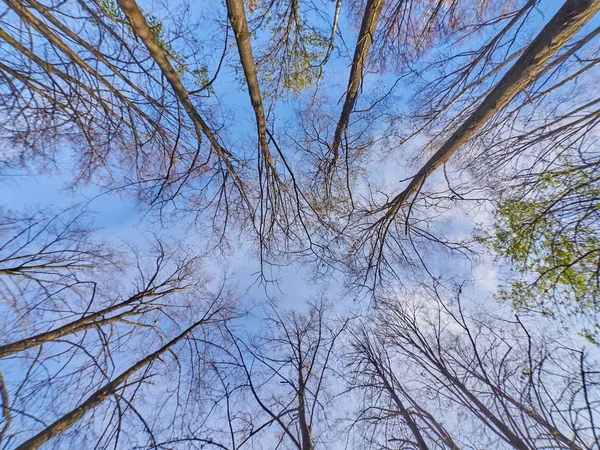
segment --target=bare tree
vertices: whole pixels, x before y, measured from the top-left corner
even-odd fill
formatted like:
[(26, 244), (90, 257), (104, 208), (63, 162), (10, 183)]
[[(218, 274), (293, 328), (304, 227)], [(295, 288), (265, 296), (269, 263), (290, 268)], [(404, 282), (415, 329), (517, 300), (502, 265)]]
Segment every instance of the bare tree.
[(282, 310), (272, 304), (267, 308), (267, 316), (258, 335), (244, 336), (234, 329), (230, 329), (231, 349), (228, 356), (216, 367), (215, 398), (219, 399), (221, 415), (216, 419), (217, 424), (227, 423), (229, 432), (222, 428), (214, 430), (224, 437), (214, 440), (223, 448), (237, 449), (267, 442), (275, 448), (315, 449), (327, 444), (330, 439), (337, 439), (334, 431), (338, 418), (334, 409), (336, 391), (332, 377), (336, 376), (339, 344), (349, 321), (345, 320), (337, 322), (331, 313), (331, 307), (322, 301), (310, 303), (306, 313)]
[(524, 53), (472, 115), (438, 151), (422, 169), (414, 176), (406, 189), (392, 200), (386, 207), (394, 215), (407, 198), (414, 193), (422, 184), (428, 175), (447, 161), (458, 148), (478, 129), (482, 126), (498, 111), (508, 104), (514, 97), (518, 93), (530, 84), (540, 73), (545, 63), (557, 52), (600, 10), (600, 6), (595, 2), (567, 2), (544, 28)]
[[(482, 448), (598, 448), (598, 368), (589, 347), (568, 343), (564, 336), (538, 329), (523, 313), (582, 315), (592, 324), (585, 337), (597, 344), (600, 282), (598, 140), (599, 100), (596, 87), (600, 32), (594, 21), (600, 0), (566, 0), (558, 6), (536, 0), (334, 0), (227, 0), (207, 12), (183, 3), (161, 7), (137, 0), (6, 0), (0, 14), (0, 138), (10, 154), (0, 164), (49, 172), (67, 164), (72, 186), (88, 182), (135, 195), (141, 204), (155, 209), (160, 218), (191, 218), (216, 251), (225, 249), (232, 235), (259, 260), (260, 281), (266, 283), (269, 264), (310, 264), (315, 277), (341, 276), (348, 292), (370, 295), (373, 308), (351, 335), (352, 350), (345, 353), (349, 320), (335, 317), (336, 308), (323, 301), (310, 302), (302, 312), (284, 310), (269, 302), (261, 325), (240, 313), (233, 292), (204, 275), (203, 261), (160, 234), (143, 249), (122, 246), (121, 252), (96, 237), (94, 226), (74, 209), (63, 213), (0, 214), (0, 445), (4, 448), (50, 446), (104, 448), (274, 447), (312, 450), (341, 439), (355, 447), (437, 449)], [(479, 310), (459, 291), (452, 300), (427, 262), (474, 255), (476, 239), (518, 269), (498, 293), (518, 310), (518, 316)], [(456, 205), (488, 206), (492, 202), (496, 224), (471, 238), (459, 237), (449, 221)], [(346, 389), (361, 396), (361, 409), (349, 430), (341, 428)], [(250, 99), (249, 116), (219, 93), (237, 82)], [(401, 284), (412, 279), (424, 285), (414, 296), (398, 297)], [(387, 164), (409, 165), (422, 164), (409, 179)]]
[[(585, 348), (578, 350), (529, 328), (518, 317), (512, 320), (469, 309), (460, 292), (454, 300), (442, 300), (439, 290), (423, 290), (414, 298), (384, 302), (375, 325), (364, 328), (354, 336), (356, 385), (366, 393), (364, 413), (357, 419), (368, 424), (366, 436), (377, 436), (374, 443), (408, 439), (412, 448), (478, 448), (482, 445), (524, 449), (549, 447), (571, 449), (597, 448), (598, 373), (595, 361), (587, 357)], [(460, 418), (460, 423), (453, 423), (452, 417)]]
[[(131, 260), (113, 258), (107, 243), (97, 243), (81, 215), (68, 211), (56, 216), (37, 214), (24, 218), (8, 214), (3, 221), (1, 291), (5, 300), (1, 305), (4, 323), (0, 356), (3, 373), (0, 388), (4, 421), (0, 435), (6, 448), (10, 448), (25, 435), (36, 434), (16, 448), (35, 448), (58, 434), (66, 433), (65, 439), (78, 439), (81, 428), (88, 427), (86, 442), (104, 446), (121, 441), (129, 443), (176, 436), (193, 423), (202, 404), (196, 402), (190, 406), (191, 397), (198, 395), (200, 382), (213, 345), (218, 345), (218, 328), (234, 314), (235, 298), (223, 285), (217, 293), (212, 294), (207, 277), (201, 273), (200, 259), (175, 252), (164, 242), (158, 241), (149, 256), (135, 255)], [(160, 417), (139, 402), (148, 389), (154, 392)], [(171, 348), (184, 339), (191, 353), (178, 355)], [(162, 379), (163, 386), (159, 389), (148, 384), (151, 377)], [(101, 410), (79, 425), (81, 418), (97, 408)], [(70, 427), (80, 430), (69, 435)], [(141, 376), (132, 380), (140, 370)]]
[[(518, 58), (502, 77), (500, 81), (491, 87), (485, 86), (484, 94), (472, 103), (471, 108), (467, 107), (468, 114), (459, 126), (454, 118), (464, 116), (455, 114), (445, 130), (450, 130), (450, 136), (443, 139), (437, 151), (419, 171), (416, 175), (410, 178), (408, 185), (401, 193), (392, 197), (383, 196), (385, 203), (381, 206), (374, 205), (376, 199), (365, 207), (364, 215), (358, 218), (360, 234), (356, 248), (359, 253), (363, 252), (366, 256), (367, 271), (380, 272), (390, 246), (394, 246), (410, 244), (400, 236), (411, 229), (410, 216), (415, 206), (415, 197), (420, 191), (427, 177), (438, 168), (445, 164), (456, 151), (464, 145), (494, 118), (501, 114), (514, 98), (530, 86), (563, 57), (559, 52), (566, 49), (568, 45), (578, 46), (571, 40), (584, 27), (600, 8), (597, 2), (571, 2), (567, 1), (526, 48), (518, 54)], [(515, 27), (531, 8), (533, 4), (529, 3), (513, 16), (506, 27), (508, 29)], [(439, 198), (446, 199), (457, 198), (456, 192), (452, 188), (443, 196), (432, 196), (430, 201), (434, 206), (440, 202)], [(487, 74), (492, 76), (501, 66), (497, 66)], [(501, 39), (505, 33), (501, 31), (494, 39)], [(394, 230), (405, 230), (395, 237)], [(458, 97), (452, 97), (450, 104)], [(418, 223), (422, 218), (415, 218)]]
[[(127, 16), (112, 2), (55, 2), (46, 7), (33, 0), (29, 2), (7, 2), (8, 8), (4, 11), (1, 34), (4, 57), (0, 72), (2, 79), (2, 107), (8, 120), (2, 122), (6, 137), (14, 146), (24, 164), (32, 165), (36, 156), (51, 162), (59, 148), (70, 145), (76, 149), (74, 181), (101, 178), (107, 187), (130, 190), (144, 202), (163, 208), (193, 192), (194, 203), (227, 212), (231, 201), (244, 208), (246, 194), (242, 174), (244, 161), (226, 149), (215, 129), (192, 102), (208, 90), (207, 68), (183, 56), (190, 30), (185, 30), (185, 21), (180, 21), (167, 34), (165, 24), (156, 17), (137, 10), (136, 21), (130, 25)], [(201, 86), (192, 97), (183, 86), (183, 78)], [(138, 42), (140, 32), (145, 38)]]

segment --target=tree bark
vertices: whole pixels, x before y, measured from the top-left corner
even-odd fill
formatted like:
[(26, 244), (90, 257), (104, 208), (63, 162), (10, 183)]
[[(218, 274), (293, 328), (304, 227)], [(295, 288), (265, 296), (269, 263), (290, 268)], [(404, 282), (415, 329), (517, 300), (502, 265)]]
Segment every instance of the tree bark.
[(260, 147), (266, 165), (276, 179), (278, 179), (277, 174), (273, 160), (268, 148), (266, 120), (257, 75), (256, 68), (252, 51), (249, 32), (244, 7), (243, 0), (226, 0), (228, 14), (229, 20), (236, 38), (238, 52), (243, 69), (253, 109), (255, 114)]
[(470, 116), (447, 140), (411, 180), (408, 187), (382, 208), (389, 209), (385, 216), (393, 217), (408, 198), (414, 194), (421, 186), (429, 175), (449, 160), (452, 155), (478, 131), (497, 113), (510, 103), (515, 97), (535, 80), (543, 70), (546, 63), (600, 10), (600, 0), (567, 0), (564, 4), (532, 42), (517, 61)]
[(237, 179), (236, 173), (231, 161), (232, 155), (218, 142), (217, 138), (203, 119), (199, 114), (193, 104), (186, 89), (183, 85), (179, 77), (153, 35), (150, 27), (135, 0), (117, 0), (120, 7), (125, 14), (130, 24), (135, 35), (139, 37), (146, 47), (151, 56), (159, 67), (163, 75), (172, 87), (177, 97), (183, 106), (186, 112), (193, 123), (199, 140), (202, 134), (207, 137), (211, 145), (223, 160), (231, 175)]
[(142, 368), (153, 362), (197, 327), (204, 322), (204, 319), (197, 322), (159, 349), (140, 361), (130, 367), (113, 380), (87, 398), (81, 405), (72, 410), (54, 422), (43, 430), (17, 447), (16, 450), (31, 450), (36, 449), (57, 435), (66, 431), (79, 421), (85, 414), (98, 406), (111, 395), (115, 393), (120, 385)]
[(358, 96), (358, 92), (362, 82), (363, 72), (364, 68), (373, 40), (376, 28), (382, 11), (385, 0), (368, 0), (363, 17), (357, 43), (355, 49), (345, 100), (340, 117), (336, 127), (333, 141), (331, 147), (332, 159), (327, 170), (329, 174), (334, 168), (339, 157), (339, 147), (341, 143), (343, 132), (347, 129), (350, 117)]
[(36, 347), (43, 344), (60, 338), (64, 336), (107, 324), (115, 321), (122, 317), (129, 315), (127, 313), (107, 318), (102, 317), (129, 305), (144, 298), (145, 294), (136, 294), (125, 301), (106, 308), (52, 330), (14, 342), (0, 346), (0, 359), (25, 350)]
[(298, 380), (299, 385), (298, 390), (298, 414), (302, 443), (302, 450), (313, 450), (312, 435), (310, 425), (307, 420), (305, 397), (306, 393), (306, 387), (302, 369), (303, 371), (302, 358), (299, 345), (298, 349), (299, 353)]

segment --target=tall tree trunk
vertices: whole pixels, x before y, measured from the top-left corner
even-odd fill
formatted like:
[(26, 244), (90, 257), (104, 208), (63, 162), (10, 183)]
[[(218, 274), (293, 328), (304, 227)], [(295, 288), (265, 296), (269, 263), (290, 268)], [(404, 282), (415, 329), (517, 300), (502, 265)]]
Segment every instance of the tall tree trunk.
[(510, 101), (534, 81), (543, 70), (546, 63), (562, 48), (566, 45), (569, 41), (600, 9), (600, 0), (567, 0), (564, 4), (537, 36), (520, 57), (477, 108), (448, 139), (411, 180), (407, 188), (384, 206), (388, 211), (385, 216), (389, 218), (394, 216), (407, 199), (419, 189), (429, 175), (439, 167), (448, 161), (451, 156), (478, 131), (498, 112), (508, 105)]
[(57, 435), (66, 431), (79, 421), (86, 413), (94, 409), (110, 396), (116, 392), (120, 385), (142, 368), (156, 360), (164, 353), (184, 338), (188, 334), (205, 321), (205, 319), (197, 322), (188, 328), (182, 333), (148, 356), (130, 367), (113, 380), (87, 398), (81, 405), (72, 410), (54, 422), (43, 430), (17, 447), (16, 450), (31, 450), (36, 449)]
[(298, 390), (298, 414), (302, 445), (302, 450), (313, 450), (313, 446), (311, 428), (308, 422), (307, 417), (305, 398), (306, 392), (306, 386), (302, 371), (302, 358), (300, 357), (298, 369), (298, 381), (299, 385)]
[(496, 427), (497, 433), (503, 437), (508, 443), (518, 450), (530, 450), (530, 447), (516, 434), (506, 425), (502, 419), (497, 417), (487, 406), (456, 377), (450, 373), (444, 365), (436, 360), (434, 356), (429, 355), (425, 355), (436, 367), (444, 377), (464, 395), (472, 403), (471, 410), (475, 409), (492, 424)]
[(336, 164), (339, 157), (339, 147), (341, 143), (343, 132), (347, 129), (351, 113), (354, 107), (362, 81), (364, 67), (373, 41), (375, 32), (385, 1), (386, 0), (368, 0), (363, 17), (351, 68), (345, 100), (340, 117), (336, 127), (333, 141), (331, 147), (332, 158), (328, 165), (326, 175), (329, 176)]
[(9, 405), (9, 399), (8, 392), (5, 385), (2, 373), (0, 371), (0, 398), (2, 401), (2, 416), (4, 420), (4, 425), (0, 431), (0, 444), (2, 444), (4, 437), (12, 422), (12, 418), (11, 409)]
[(141, 293), (133, 296), (122, 302), (96, 312), (64, 325), (56, 329), (45, 332), (14, 342), (0, 346), (0, 359), (25, 350), (36, 347), (43, 344), (60, 338), (64, 336), (111, 323), (134, 312), (119, 314), (115, 316), (106, 318), (105, 316), (114, 312), (144, 298), (147, 294)]
[(253, 109), (255, 114), (260, 147), (268, 172), (269, 170), (278, 182), (277, 172), (272, 158), (268, 148), (266, 120), (257, 75), (256, 68), (251, 46), (250, 38), (244, 6), (243, 0), (226, 0), (228, 14), (229, 20), (236, 38), (238, 52), (243, 69)]
[(172, 87), (177, 97), (183, 106), (186, 112), (193, 123), (199, 140), (202, 134), (207, 137), (211, 145), (219, 155), (225, 164), (229, 172), (239, 184), (240, 183), (232, 163), (233, 155), (220, 145), (216, 137), (196, 109), (191, 100), (187, 91), (173, 67), (152, 33), (151, 29), (135, 0), (117, 0), (120, 7), (125, 14), (130, 24), (135, 35), (139, 37), (146, 47), (149, 53), (160, 69), (163, 75)]
[(422, 435), (417, 424), (413, 419), (410, 413), (406, 408), (380, 367), (377, 362), (373, 361), (372, 362), (377, 373), (383, 383), (386, 390), (398, 408), (400, 413), (406, 422), (417, 442), (417, 445), (420, 450), (430, 450)]
[(546, 419), (534, 410), (528, 407), (508, 394), (499, 387), (493, 384), (485, 377), (473, 372), (473, 375), (479, 380), (487, 385), (494, 393), (498, 397), (505, 400), (526, 415), (548, 430), (548, 434), (564, 444), (571, 450), (581, 450), (581, 447), (563, 433)]

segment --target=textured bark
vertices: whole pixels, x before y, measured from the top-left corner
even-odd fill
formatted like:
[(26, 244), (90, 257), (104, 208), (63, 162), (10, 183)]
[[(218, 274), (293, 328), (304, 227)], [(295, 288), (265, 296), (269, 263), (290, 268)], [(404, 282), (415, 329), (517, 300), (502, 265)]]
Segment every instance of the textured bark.
[(204, 322), (204, 320), (194, 323), (182, 333), (159, 349), (140, 361), (133, 365), (113, 380), (87, 398), (81, 405), (72, 410), (57, 420), (37, 434), (17, 447), (16, 450), (30, 450), (38, 448), (57, 435), (66, 431), (79, 421), (88, 412), (99, 406), (103, 401), (116, 392), (120, 385), (142, 368), (156, 360), (164, 353), (180, 341), (195, 328)]
[(12, 422), (12, 418), (11, 409), (9, 405), (9, 399), (8, 392), (5, 385), (2, 373), (0, 371), (0, 398), (2, 401), (2, 416), (4, 420), (4, 425), (0, 431), (0, 445), (4, 438), (4, 437)]
[(237, 44), (237, 47), (244, 73), (253, 109), (255, 114), (260, 147), (265, 163), (275, 177), (276, 171), (273, 160), (268, 148), (266, 120), (257, 75), (255, 63), (252, 51), (249, 32), (244, 7), (243, 0), (226, 0), (227, 9), (230, 23), (234, 32)]
[(235, 171), (230, 160), (232, 156), (219, 142), (204, 120), (199, 114), (193, 104), (186, 89), (183, 85), (175, 70), (153, 35), (150, 27), (135, 0), (117, 0), (120, 7), (125, 14), (130, 24), (135, 35), (139, 37), (146, 47), (148, 51), (173, 89), (177, 97), (183, 106), (187, 114), (192, 121), (199, 139), (202, 134), (207, 137), (211, 145), (223, 160), (231, 174), (235, 176)]
[(356, 46), (352, 64), (345, 100), (340, 117), (335, 132), (331, 148), (332, 158), (328, 170), (330, 171), (335, 167), (339, 154), (339, 147), (341, 143), (343, 132), (347, 129), (351, 113), (354, 107), (362, 81), (364, 67), (372, 44), (375, 32), (382, 10), (385, 0), (369, 0), (366, 5)]
[(144, 294), (139, 294), (133, 296), (122, 302), (86, 316), (50, 331), (38, 334), (34, 336), (4, 345), (0, 346), (0, 358), (4, 358), (13, 354), (29, 349), (74, 333), (104, 325), (115, 321), (129, 314), (126, 313), (107, 318), (103, 317), (144, 298)]
[(542, 72), (546, 63), (600, 10), (600, 0), (567, 0), (564, 4), (532, 42), (517, 61), (476, 109), (427, 162), (411, 180), (407, 188), (383, 207), (389, 208), (388, 217), (394, 216), (407, 199), (419, 189), (429, 175), (439, 167), (448, 161), (452, 155), (489, 121), (492, 117), (506, 106), (522, 91), (534, 81)]
[(313, 450), (313, 446), (311, 428), (308, 422), (307, 417), (306, 405), (305, 401), (306, 385), (303, 374), (302, 356), (299, 352), (298, 379), (299, 386), (298, 389), (298, 414), (299, 424), (302, 442), (302, 450)]

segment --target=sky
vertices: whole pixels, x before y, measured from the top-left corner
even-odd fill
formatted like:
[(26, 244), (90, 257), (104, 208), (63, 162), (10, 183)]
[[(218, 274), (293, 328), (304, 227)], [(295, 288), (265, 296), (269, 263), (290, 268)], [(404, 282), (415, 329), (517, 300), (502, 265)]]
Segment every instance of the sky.
[[(65, 161), (57, 172), (23, 175), (16, 169), (0, 175), (0, 206), (14, 211), (49, 207), (60, 209), (78, 204), (93, 212), (96, 223), (102, 228), (97, 236), (118, 243), (122, 241), (141, 245), (156, 227), (152, 214), (133, 199), (91, 184), (71, 188), (69, 162)], [(323, 294), (336, 301), (337, 307), (343, 311), (366, 309), (365, 304), (356, 304), (354, 295), (348, 295), (342, 275), (336, 273), (324, 280), (315, 281), (312, 275), (312, 267), (301, 261), (280, 267), (269, 267), (268, 272), (277, 283), (262, 283), (258, 277), (260, 265), (248, 243), (240, 238), (229, 253), (214, 252), (206, 258), (208, 271), (217, 279), (226, 274), (241, 296), (250, 304), (263, 304), (269, 299), (275, 299), (284, 308), (304, 309), (306, 300)], [(428, 251), (425, 255), (431, 270), (448, 278), (472, 278), (471, 297), (476, 298), (483, 304), (496, 302), (492, 297), (506, 269), (490, 255), (483, 255), (471, 261), (467, 259), (449, 259), (447, 253)], [(230, 55), (221, 75), (214, 86), (226, 108), (236, 133), (230, 140), (252, 133), (254, 126), (253, 113), (247, 93), (242, 90), (231, 63), (234, 58)], [(418, 151), (423, 141), (415, 140), (408, 149), (392, 160), (372, 160), (366, 177), (373, 185), (379, 182), (393, 186), (414, 172), (416, 166), (403, 157)], [(478, 224), (491, 222), (491, 212), (486, 206), (472, 207), (455, 207), (446, 214), (440, 224), (450, 236), (469, 238)], [(337, 101), (346, 88), (349, 58), (334, 58), (328, 67), (322, 89), (335, 107), (339, 108)], [(195, 232), (191, 223), (182, 220), (168, 222), (167, 228), (159, 231), (163, 235), (181, 240), (193, 248), (204, 249), (205, 245), (200, 234)], [(223, 10), (210, 1), (192, 2), (191, 13), (209, 20)], [(294, 118), (294, 99), (277, 105), (275, 113), (279, 124)], [(396, 79), (391, 75), (371, 74), (365, 82), (365, 92), (375, 85), (390, 86)], [(350, 49), (354, 46), (355, 30), (350, 25), (346, 17), (342, 15), (340, 27)], [(547, 20), (558, 6), (559, 2), (545, 1), (536, 20)], [(248, 324), (249, 328), (260, 327), (262, 322), (253, 317)], [(442, 175), (438, 173), (428, 181), (433, 184), (443, 182)], [(401, 98), (407, 91), (400, 86), (397, 98)], [(12, 152), (10, 148), (0, 148), (0, 152)]]
[[(94, 213), (95, 222), (102, 228), (98, 236), (110, 240), (141, 244), (156, 228), (157, 223), (145, 207), (126, 195), (111, 192), (92, 183), (70, 188), (72, 170), (68, 156), (58, 162), (58, 170), (27, 175), (15, 169), (0, 174), (1, 206), (14, 210), (51, 207), (62, 208), (77, 204)], [(269, 298), (277, 298), (282, 305), (298, 307), (307, 299), (325, 292), (335, 298), (344, 295), (343, 278), (339, 273), (319, 283), (311, 282), (312, 269), (302, 261), (283, 267), (270, 266), (269, 271), (276, 283), (262, 283), (257, 276), (260, 266), (255, 255), (243, 240), (235, 243), (235, 249), (227, 255), (216, 253), (207, 268), (218, 280), (223, 272), (228, 274), (233, 284), (253, 302), (260, 303)], [(428, 251), (425, 255), (430, 268), (446, 278), (473, 277), (474, 286), (487, 296), (495, 292), (503, 270), (490, 254), (484, 255), (472, 261), (459, 258), (448, 259), (446, 254)], [(254, 117), (247, 92), (243, 90), (233, 65), (237, 56), (231, 52), (214, 84), (227, 114), (234, 122), (232, 139), (254, 133)], [(391, 159), (384, 157), (372, 159), (363, 179), (371, 186), (380, 184), (393, 186), (413, 173), (418, 167), (413, 159), (405, 156), (415, 154), (425, 141), (418, 137)], [(439, 222), (448, 236), (467, 239), (471, 236), (475, 227), (491, 221), (491, 210), (488, 205), (454, 207)], [(331, 62), (326, 68), (322, 91), (339, 109), (341, 95), (345, 89), (351, 52), (343, 51), (345, 58), (341, 58), (334, 53)], [(213, 25), (206, 29), (208, 37), (200, 36), (198, 40), (207, 39), (208, 45), (213, 46), (215, 55), (219, 55), (222, 44), (216, 19), (222, 19), (223, 7), (209, 2), (191, 2), (190, 15)], [(185, 241), (187, 245), (199, 248), (204, 246), (203, 238), (189, 221), (179, 220), (167, 222), (167, 228), (159, 232)], [(377, 85), (384, 92), (396, 82), (394, 75), (371, 73), (365, 80), (364, 92)], [(274, 114), (279, 124), (294, 118), (295, 101), (293, 97), (277, 104)], [(339, 27), (346, 45), (352, 50), (357, 29), (350, 24), (347, 15), (341, 14)], [(560, 2), (543, 2), (532, 18), (532, 24), (545, 22), (557, 9)], [(406, 101), (406, 87), (400, 83), (393, 92), (399, 101)], [(160, 17), (164, 7), (160, 2), (148, 3), (147, 8)], [(428, 181), (431, 185), (444, 183), (442, 175), (436, 172)], [(176, 7), (175, 3), (169, 1), (169, 8)], [(213, 66), (218, 61), (213, 57)], [(5, 153), (12, 149), (4, 148)]]

